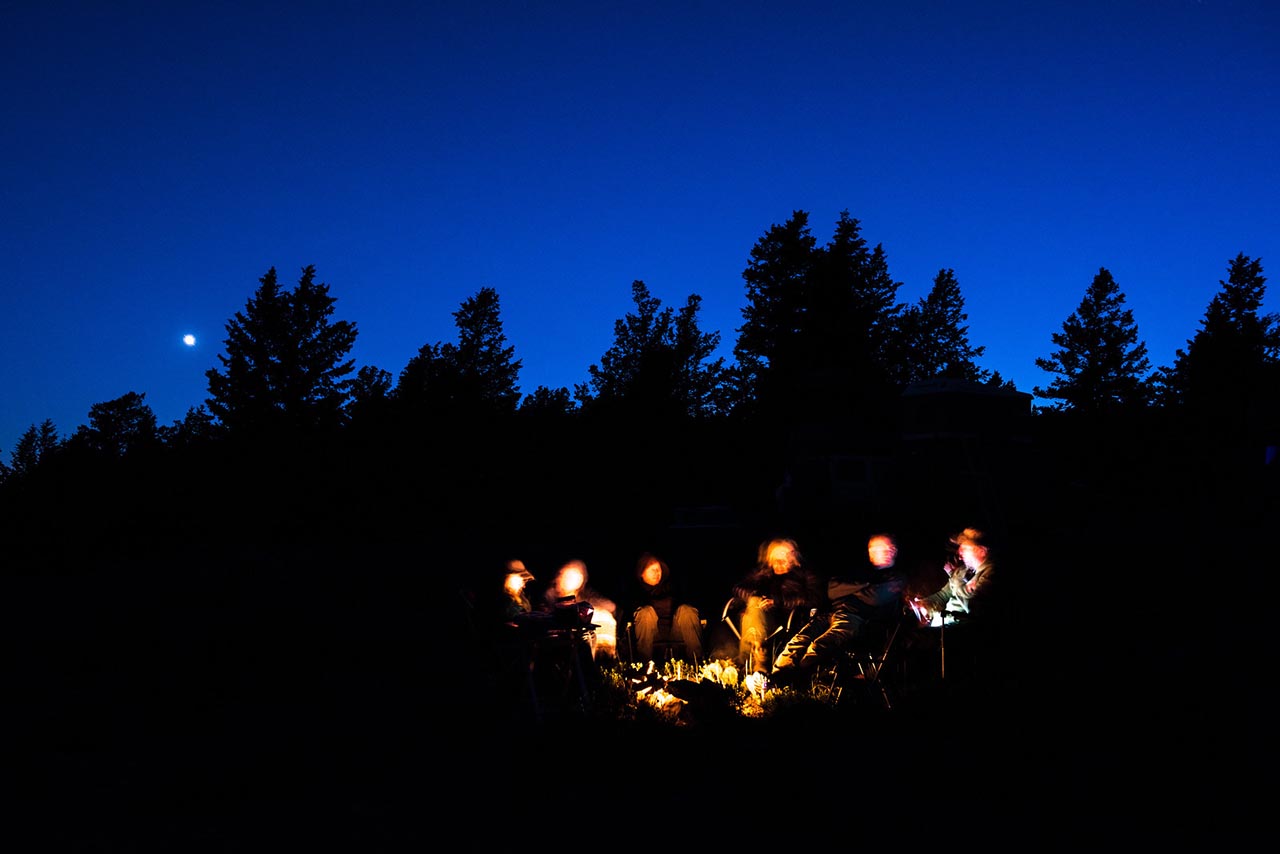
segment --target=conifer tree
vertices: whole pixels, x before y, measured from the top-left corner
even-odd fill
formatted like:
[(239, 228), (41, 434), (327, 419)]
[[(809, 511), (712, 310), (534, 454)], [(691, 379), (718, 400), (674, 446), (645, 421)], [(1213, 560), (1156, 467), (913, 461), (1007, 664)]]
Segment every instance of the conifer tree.
[(1259, 315), (1265, 295), (1265, 282), (1261, 260), (1241, 254), (1228, 263), (1228, 280), (1219, 280), (1220, 290), (1211, 299), (1198, 330), (1185, 348), (1176, 350), (1174, 365), (1160, 368), (1156, 381), (1160, 404), (1175, 409), (1185, 409), (1233, 424), (1245, 419), (1276, 416), (1280, 403), (1280, 314)]
[(411, 417), (488, 417), (514, 414), (521, 398), (517, 381), (522, 362), (513, 358), (515, 347), (507, 344), (501, 317), (499, 296), (493, 288), (482, 287), (453, 313), (458, 334), (458, 343), (424, 344), (401, 372), (392, 396), (402, 411)]
[(1145, 406), (1149, 399), (1148, 375), (1150, 368), (1146, 344), (1142, 341), (1131, 310), (1125, 307), (1126, 298), (1107, 268), (1100, 268), (1077, 309), (1064, 321), (1061, 332), (1053, 333), (1052, 341), (1059, 349), (1050, 356), (1035, 358), (1038, 368), (1057, 376), (1047, 387), (1035, 386), (1035, 396), (1058, 401), (1049, 408), (1060, 411), (1069, 410), (1089, 414), (1095, 414), (1137, 409)]
[(615, 322), (613, 343), (598, 363), (588, 366), (589, 381), (575, 388), (575, 397), (585, 412), (620, 414), (646, 413), (658, 417), (697, 417), (713, 415), (720, 411), (724, 368), (722, 359), (708, 361), (719, 343), (719, 332), (703, 333), (696, 322), (702, 299), (698, 294), (690, 294), (678, 314), (652, 295), (642, 280), (632, 282), (632, 299), (637, 309)]
[(34, 471), (40, 464), (49, 460), (62, 446), (54, 422), (50, 419), (46, 419), (38, 425), (32, 424), (20, 437), (11, 453), (9, 468), (9, 477), (22, 476)]
[(775, 224), (753, 245), (748, 263), (742, 274), (746, 289), (746, 305), (741, 309), (742, 321), (733, 350), (735, 361), (733, 377), (735, 410), (749, 415), (771, 410), (776, 414), (796, 404), (789, 390), (794, 387), (793, 378), (800, 368), (805, 305), (815, 258), (816, 240), (810, 232), (808, 212), (798, 210), (782, 225)]
[(901, 319), (900, 332), (906, 351), (903, 379), (908, 383), (937, 378), (945, 378), (985, 383), (991, 379), (991, 373), (977, 366), (976, 361), (985, 351), (985, 347), (971, 345), (968, 336), (967, 314), (964, 309), (964, 299), (953, 269), (947, 268), (937, 272), (930, 292), (904, 313)]
[(217, 356), (224, 370), (212, 369), (206, 372), (210, 397), (206, 401), (209, 411), (232, 432), (274, 430), (305, 431), (337, 427), (340, 422), (352, 382), (346, 378), (353, 368), (353, 361), (347, 358), (358, 334), (354, 322), (331, 320), (336, 299), (329, 295), (329, 285), (315, 282), (315, 267), (304, 267), (298, 285), (292, 292), (280, 288), (274, 266), (260, 280), (260, 285), (244, 309), (226, 323), (225, 355)]

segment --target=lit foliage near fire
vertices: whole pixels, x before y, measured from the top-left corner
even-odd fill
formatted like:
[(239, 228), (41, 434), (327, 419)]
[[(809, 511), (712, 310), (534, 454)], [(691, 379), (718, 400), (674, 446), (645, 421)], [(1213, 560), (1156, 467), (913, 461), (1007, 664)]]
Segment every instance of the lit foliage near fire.
[(660, 667), (656, 663), (640, 664), (615, 663), (603, 669), (603, 695), (597, 698), (597, 712), (622, 719), (649, 720), (677, 726), (684, 726), (716, 717), (765, 718), (784, 707), (805, 706), (828, 708), (834, 705), (836, 697), (834, 693), (820, 686), (805, 690), (778, 687), (754, 675), (742, 679), (732, 659), (708, 662), (700, 668), (678, 661), (667, 662)]

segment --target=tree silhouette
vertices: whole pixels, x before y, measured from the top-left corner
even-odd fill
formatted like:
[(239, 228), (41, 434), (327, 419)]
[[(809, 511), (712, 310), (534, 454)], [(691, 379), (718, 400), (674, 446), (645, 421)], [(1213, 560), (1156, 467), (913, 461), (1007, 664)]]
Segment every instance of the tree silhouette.
[(1049, 408), (1095, 414), (1142, 408), (1149, 400), (1149, 387), (1147, 378), (1150, 368), (1146, 345), (1139, 338), (1139, 332), (1131, 311), (1125, 307), (1125, 297), (1107, 268), (1100, 268), (1077, 309), (1064, 321), (1061, 332), (1053, 333), (1052, 341), (1059, 349), (1049, 357), (1039, 357), (1034, 361), (1039, 368), (1057, 376), (1048, 387), (1035, 386), (1034, 395), (1058, 401)]
[[(832, 238), (818, 254), (805, 313), (804, 338), (810, 342), (807, 373), (813, 378), (814, 394), (819, 400), (840, 401), (853, 408), (868, 402), (875, 403), (900, 382), (899, 369), (902, 353), (896, 345), (897, 323), (903, 307), (896, 302), (900, 284), (891, 278), (883, 245), (869, 247), (861, 232), (861, 223), (845, 210), (839, 214)], [(846, 414), (842, 408), (834, 414)]]
[(746, 304), (741, 310), (743, 324), (738, 328), (733, 353), (736, 361), (732, 378), (734, 386), (734, 410), (749, 416), (768, 412), (777, 415), (794, 405), (794, 378), (800, 369), (806, 293), (814, 266), (816, 241), (810, 231), (808, 213), (797, 209), (785, 223), (773, 226), (753, 245), (748, 263), (742, 274), (746, 291)]
[(868, 247), (858, 221), (842, 210), (829, 243), (819, 249), (809, 229), (807, 212), (797, 210), (783, 226), (774, 225), (753, 247), (748, 267), (743, 271), (747, 300), (734, 349), (736, 362), (732, 369), (735, 411), (750, 416), (764, 416), (772, 420), (840, 418), (862, 410), (878, 412), (878, 404), (894, 390), (901, 349), (896, 344), (896, 320), (901, 308), (895, 301), (900, 284), (891, 279), (883, 246)]
[(352, 370), (354, 362), (346, 358), (358, 336), (355, 323), (330, 320), (336, 299), (329, 295), (329, 285), (316, 282), (314, 264), (303, 268), (297, 287), (291, 292), (279, 288), (275, 267), (270, 268), (243, 312), (239, 312), (226, 324), (225, 355), (218, 354), (225, 372), (208, 369), (208, 410), (232, 432), (284, 430), (302, 432), (335, 428), (340, 423), (352, 381), (344, 379)]
[(389, 371), (372, 366), (367, 365), (359, 368), (351, 386), (351, 398), (347, 409), (348, 421), (353, 424), (367, 424), (380, 423), (389, 413), (393, 378)]
[(494, 414), (505, 415), (515, 412), (521, 397), (518, 382), (522, 361), (514, 358), (515, 347), (507, 345), (500, 314), (500, 299), (495, 289), (483, 286), (453, 313), (459, 334), (457, 348), (449, 354), (456, 366), (462, 400), (472, 402), (482, 411)]
[(984, 383), (991, 379), (991, 372), (978, 367), (975, 360), (985, 352), (985, 347), (971, 345), (968, 338), (967, 314), (964, 310), (964, 300), (953, 269), (945, 268), (937, 273), (929, 293), (904, 312), (900, 320), (900, 336), (910, 358), (903, 361), (905, 382), (916, 382), (936, 378), (945, 378)]
[(22, 434), (11, 453), (7, 477), (17, 478), (34, 472), (41, 463), (50, 459), (59, 449), (61, 445), (55, 425), (51, 419), (46, 419), (38, 425), (33, 424)]
[(69, 441), (72, 445), (109, 457), (122, 457), (143, 450), (155, 448), (159, 443), (156, 418), (152, 409), (145, 401), (145, 393), (129, 392), (117, 399), (93, 404), (89, 409), (88, 424), (79, 426)]
[(517, 410), (522, 416), (545, 417), (567, 416), (578, 411), (570, 392), (567, 387), (560, 387), (553, 389), (541, 384), (530, 394), (525, 396)]
[(1274, 419), (1280, 392), (1280, 314), (1258, 315), (1265, 296), (1265, 278), (1262, 274), (1261, 259), (1252, 259), (1242, 253), (1228, 263), (1228, 280), (1219, 282), (1221, 290), (1212, 297), (1198, 330), (1185, 348), (1176, 350), (1174, 365), (1160, 368), (1156, 381), (1160, 402), (1170, 408), (1183, 409), (1233, 425), (1267, 415)]
[(724, 369), (723, 358), (708, 362), (719, 342), (719, 333), (702, 333), (696, 320), (702, 297), (691, 294), (677, 316), (670, 307), (663, 308), (660, 299), (652, 296), (644, 282), (636, 279), (631, 285), (636, 311), (614, 322), (614, 342), (601, 358), (600, 363), (588, 366), (589, 381), (575, 388), (575, 397), (586, 413), (631, 414), (644, 413), (656, 417), (706, 417), (720, 412)]
[(164, 445), (171, 448), (186, 447), (193, 447), (206, 444), (219, 436), (222, 428), (216, 423), (212, 415), (204, 405), (189, 408), (183, 418), (175, 421), (170, 425), (158, 427), (157, 433), (160, 440)]
[(457, 343), (424, 344), (402, 370), (392, 396), (402, 413), (412, 418), (427, 416), (480, 418), (510, 415), (516, 411), (521, 396), (517, 381), (522, 362), (513, 358), (515, 349), (507, 344), (500, 315), (500, 300), (494, 288), (482, 287), (453, 313), (459, 334)]

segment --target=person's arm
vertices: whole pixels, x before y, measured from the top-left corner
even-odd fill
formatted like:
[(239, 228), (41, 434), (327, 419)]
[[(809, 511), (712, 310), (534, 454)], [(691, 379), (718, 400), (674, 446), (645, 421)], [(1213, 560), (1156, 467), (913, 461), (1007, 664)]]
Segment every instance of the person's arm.
[(963, 576), (953, 577), (950, 581), (953, 596), (966, 601), (974, 599), (990, 588), (993, 575), (993, 566), (989, 563), (984, 563), (974, 577), (967, 582), (963, 582)]

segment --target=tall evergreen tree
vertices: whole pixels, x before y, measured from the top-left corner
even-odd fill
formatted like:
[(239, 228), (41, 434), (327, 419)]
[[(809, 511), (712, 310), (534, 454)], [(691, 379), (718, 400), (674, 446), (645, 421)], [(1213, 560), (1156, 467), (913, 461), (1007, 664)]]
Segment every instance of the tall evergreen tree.
[(797, 404), (791, 392), (802, 360), (805, 306), (816, 257), (816, 240), (811, 233), (808, 213), (797, 209), (785, 223), (771, 226), (752, 248), (747, 266), (742, 273), (746, 291), (746, 305), (740, 310), (744, 322), (738, 329), (734, 349), (734, 408), (749, 415), (764, 412), (780, 413)]
[(500, 314), (500, 299), (495, 289), (483, 286), (453, 314), (459, 335), (456, 350), (453, 355), (461, 385), (460, 393), (465, 400), (472, 401), (480, 410), (497, 415), (507, 415), (515, 412), (521, 397), (518, 382), (522, 361), (514, 358), (515, 348), (507, 343)]
[(1039, 357), (1034, 361), (1039, 368), (1057, 376), (1047, 387), (1035, 386), (1035, 396), (1058, 401), (1049, 408), (1095, 414), (1140, 408), (1148, 402), (1150, 363), (1131, 310), (1125, 307), (1125, 296), (1107, 268), (1100, 268), (1077, 309), (1063, 323), (1062, 331), (1052, 335), (1052, 341), (1059, 349), (1048, 357)]
[(109, 457), (120, 457), (155, 447), (159, 442), (156, 417), (152, 409), (145, 401), (145, 393), (130, 392), (113, 400), (94, 404), (90, 407), (87, 425), (81, 425), (70, 440), (75, 445)]
[(45, 418), (38, 426), (33, 424), (22, 434), (11, 453), (9, 474), (12, 478), (32, 473), (41, 463), (49, 461), (62, 445), (53, 421)]
[(862, 410), (879, 411), (878, 404), (894, 390), (896, 358), (896, 321), (902, 307), (895, 302), (900, 284), (892, 279), (882, 244), (869, 249), (858, 221), (842, 210), (829, 243), (819, 248), (809, 229), (808, 213), (797, 210), (783, 226), (775, 226), (755, 245), (743, 274), (748, 297), (734, 350), (733, 380), (736, 406), (742, 412), (780, 420), (844, 417)]
[(1211, 299), (1198, 330), (1185, 348), (1176, 350), (1174, 365), (1160, 368), (1156, 381), (1160, 402), (1172, 408), (1183, 408), (1219, 419), (1225, 424), (1238, 425), (1242, 420), (1275, 417), (1280, 403), (1280, 314), (1259, 315), (1265, 295), (1265, 282), (1261, 259), (1253, 259), (1241, 253), (1228, 264), (1228, 280), (1219, 282), (1220, 290)]
[(885, 394), (897, 378), (896, 324), (903, 307), (896, 302), (900, 284), (891, 278), (883, 245), (869, 247), (861, 232), (861, 223), (845, 210), (839, 214), (831, 241), (819, 252), (806, 312), (805, 338), (813, 344), (809, 355), (811, 375), (818, 378), (815, 391), (822, 399), (845, 398), (854, 406)]
[(515, 347), (507, 344), (500, 315), (500, 302), (497, 292), (489, 287), (482, 287), (471, 297), (467, 298), (453, 314), (459, 335), (457, 343), (424, 344), (402, 371), (392, 395), (403, 412), (413, 417), (428, 415), (439, 417), (488, 417), (514, 414), (520, 399), (518, 376), (523, 362), (514, 358)]
[(947, 267), (937, 273), (929, 293), (904, 312), (900, 320), (900, 333), (906, 352), (902, 369), (904, 382), (915, 382), (937, 378), (948, 378), (986, 384), (991, 378), (991, 373), (975, 364), (985, 351), (985, 347), (970, 345), (963, 295), (953, 270)]
[(243, 312), (238, 312), (226, 325), (225, 355), (218, 356), (226, 373), (213, 368), (206, 372), (209, 390), (208, 409), (231, 431), (291, 430), (304, 431), (337, 427), (349, 396), (353, 361), (347, 358), (358, 334), (355, 323), (331, 320), (336, 299), (329, 294), (329, 285), (316, 282), (314, 265), (304, 266), (298, 285), (292, 292), (280, 288), (274, 266), (268, 270)]
[(601, 358), (600, 363), (588, 366), (589, 381), (576, 387), (575, 396), (584, 412), (699, 417), (713, 415), (720, 411), (724, 370), (723, 359), (708, 361), (719, 343), (719, 332), (703, 333), (698, 326), (697, 317), (701, 304), (701, 296), (692, 293), (678, 314), (651, 294), (642, 280), (632, 282), (632, 298), (637, 310), (614, 322), (614, 342)]

